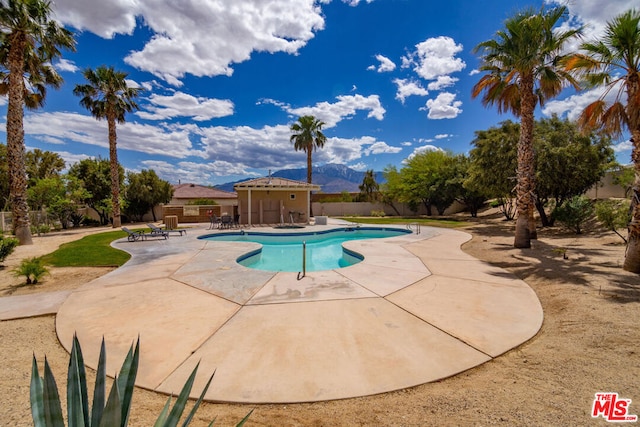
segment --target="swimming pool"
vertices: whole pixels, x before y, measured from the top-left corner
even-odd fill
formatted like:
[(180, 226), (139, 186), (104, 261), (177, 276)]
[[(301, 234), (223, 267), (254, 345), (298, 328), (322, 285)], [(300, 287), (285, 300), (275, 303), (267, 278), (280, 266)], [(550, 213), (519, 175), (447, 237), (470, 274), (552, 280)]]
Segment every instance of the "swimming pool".
[(249, 252), (239, 257), (236, 261), (241, 265), (251, 268), (269, 271), (298, 272), (302, 271), (303, 241), (306, 247), (306, 271), (320, 271), (346, 267), (358, 263), (364, 259), (362, 255), (342, 247), (344, 241), (393, 237), (411, 233), (411, 231), (395, 228), (361, 227), (344, 227), (330, 230), (310, 232), (290, 233), (239, 232), (212, 234), (199, 237), (201, 239), (213, 241), (255, 242), (263, 245), (260, 249)]

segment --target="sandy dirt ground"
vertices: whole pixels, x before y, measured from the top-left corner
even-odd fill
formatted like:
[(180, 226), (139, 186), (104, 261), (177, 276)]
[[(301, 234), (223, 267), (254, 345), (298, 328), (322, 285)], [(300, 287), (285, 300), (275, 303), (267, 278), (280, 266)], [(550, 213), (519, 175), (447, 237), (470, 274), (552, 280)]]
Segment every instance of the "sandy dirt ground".
[[(281, 405), (238, 405), (205, 403), (199, 410), (192, 426), (205, 426), (215, 417), (217, 426), (233, 426), (253, 409), (247, 426), (446, 426), (453, 425), (564, 426), (607, 425), (603, 418), (592, 419), (591, 410), (595, 392), (617, 392), (621, 398), (632, 399), (629, 413), (640, 414), (640, 277), (621, 270), (625, 248), (620, 239), (612, 233), (600, 230), (578, 235), (556, 228), (540, 229), (531, 249), (512, 248), (514, 224), (488, 215), (464, 230), (473, 234), (473, 239), (462, 247), (464, 251), (484, 261), (504, 268), (527, 282), (536, 291), (544, 310), (544, 323), (539, 333), (528, 342), (485, 364), (442, 381), (374, 396), (317, 403)], [(32, 355), (36, 354), (41, 366), (45, 353), (56, 377), (59, 389), (64, 390), (68, 355), (58, 342), (55, 332), (55, 315), (0, 322), (0, 426), (30, 426), (29, 384)], [(11, 275), (10, 270), (22, 258), (51, 252), (61, 243), (80, 237), (77, 231), (35, 238), (35, 245), (17, 248), (0, 271), (0, 296), (74, 288), (108, 271), (102, 268), (55, 268), (38, 286), (20, 286), (20, 280)], [(168, 397), (136, 388), (129, 426), (152, 426)]]

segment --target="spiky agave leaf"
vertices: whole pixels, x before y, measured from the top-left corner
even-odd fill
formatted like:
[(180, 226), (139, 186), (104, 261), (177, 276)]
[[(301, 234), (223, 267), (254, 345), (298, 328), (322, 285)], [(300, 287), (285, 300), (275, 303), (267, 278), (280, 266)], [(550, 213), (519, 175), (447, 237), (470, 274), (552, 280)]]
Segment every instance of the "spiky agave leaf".
[[(183, 427), (187, 427), (190, 423), (199, 407), (212, 381), (215, 374), (215, 371), (214, 371), (204, 388), (201, 394), (193, 407), (182, 425)], [(197, 369), (197, 365), (196, 368), (194, 369)]]
[(179, 420), (183, 412), (189, 395), (194, 382), (199, 365), (199, 362), (198, 362), (182, 389), (167, 419), (164, 424), (164, 427), (176, 427)]
[(105, 407), (101, 417), (99, 427), (126, 427), (128, 421), (122, 419), (122, 403), (117, 383), (118, 378), (116, 377), (113, 384)]
[(32, 369), (30, 389), (30, 402), (33, 422), (35, 427), (46, 427), (44, 408), (43, 383), (43, 379), (39, 375), (39, 373), (36, 358), (34, 353), (32, 363)]
[(120, 370), (120, 374), (117, 381), (117, 385), (121, 400), (122, 410), (121, 418), (124, 426), (128, 424), (128, 419), (138, 367), (139, 359), (139, 346), (140, 338), (138, 337), (138, 338), (134, 349), (132, 344)]
[(102, 417), (105, 406), (106, 384), (106, 354), (105, 341), (103, 336), (98, 363), (93, 397), (91, 419), (91, 426), (98, 426)]
[(47, 358), (45, 357), (44, 367), (43, 390), (43, 398), (45, 421), (45, 425), (48, 427), (64, 427), (64, 423), (59, 395), (55, 379), (48, 362)]
[(89, 412), (86, 379), (86, 375), (82, 353), (78, 339), (76, 334), (74, 334), (68, 369), (67, 384), (67, 407), (68, 423), (69, 427), (89, 427)]

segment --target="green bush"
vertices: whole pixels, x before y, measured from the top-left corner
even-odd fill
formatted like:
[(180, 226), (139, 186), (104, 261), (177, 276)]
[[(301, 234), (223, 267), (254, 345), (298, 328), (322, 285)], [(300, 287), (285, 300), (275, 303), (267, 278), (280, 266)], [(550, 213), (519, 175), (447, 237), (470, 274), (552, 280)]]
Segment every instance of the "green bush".
[(383, 217), (385, 216), (385, 212), (382, 210), (373, 210), (370, 212), (370, 216), (375, 217)]
[(47, 225), (49, 224), (42, 224), (36, 225), (32, 224), (30, 227), (31, 233), (35, 235), (36, 233), (37, 235), (49, 233), (51, 230), (51, 226)]
[(608, 229), (615, 233), (627, 244), (627, 239), (617, 231), (620, 229), (626, 228), (631, 219), (630, 206), (630, 200), (624, 200), (616, 201), (614, 200), (600, 200), (595, 205), (595, 213), (598, 220), (600, 222)]
[(592, 203), (587, 197), (581, 196), (575, 196), (560, 206), (555, 208), (554, 213), (556, 219), (568, 228), (572, 230), (577, 234), (581, 234), (583, 224), (592, 216), (594, 211)]
[(9, 256), (15, 249), (15, 248), (19, 243), (18, 239), (10, 237), (6, 238), (0, 235), (0, 263), (4, 262), (7, 256)]
[[(67, 414), (70, 426), (95, 427), (105, 426), (114, 427), (126, 427), (128, 423), (139, 359), (139, 339), (135, 347), (131, 346), (118, 375), (113, 382), (111, 390), (107, 397), (106, 390), (106, 350), (103, 338), (98, 364), (91, 409), (89, 406), (89, 397), (87, 392), (86, 373), (81, 348), (77, 338), (74, 334), (67, 378)], [(55, 379), (46, 358), (44, 364), (44, 376), (40, 377), (35, 354), (32, 363), (32, 370), (30, 390), (30, 398), (32, 417), (36, 427), (64, 426), (64, 422), (60, 399)], [(159, 427), (168, 426), (176, 426), (184, 411), (196, 374), (198, 367), (196, 365), (171, 409), (171, 395), (154, 425)], [(182, 425), (189, 426), (213, 378), (212, 375)], [(243, 425), (251, 414), (251, 410), (236, 427)]]
[(15, 278), (16, 277), (26, 276), (26, 284), (37, 284), (38, 282), (44, 275), (49, 273), (43, 262), (41, 258), (35, 257), (23, 259), (18, 267), (13, 270)]

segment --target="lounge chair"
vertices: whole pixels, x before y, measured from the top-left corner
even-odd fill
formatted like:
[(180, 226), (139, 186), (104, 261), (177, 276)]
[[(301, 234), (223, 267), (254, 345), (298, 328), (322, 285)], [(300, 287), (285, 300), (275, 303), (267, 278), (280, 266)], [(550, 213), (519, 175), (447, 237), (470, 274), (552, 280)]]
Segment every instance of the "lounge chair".
[(170, 229), (172, 230), (163, 229), (159, 227), (152, 224), (147, 223), (146, 225), (151, 229), (151, 234), (164, 234), (164, 233), (168, 234), (173, 232), (174, 233), (179, 233), (180, 236), (187, 233), (187, 231), (183, 229)]
[(141, 231), (132, 231), (125, 227), (121, 227), (123, 231), (125, 231), (128, 235), (127, 237), (128, 241), (132, 242), (140, 240), (146, 240), (150, 237), (162, 237), (167, 240), (168, 236), (168, 233), (164, 232), (161, 234), (152, 233), (146, 234)]

